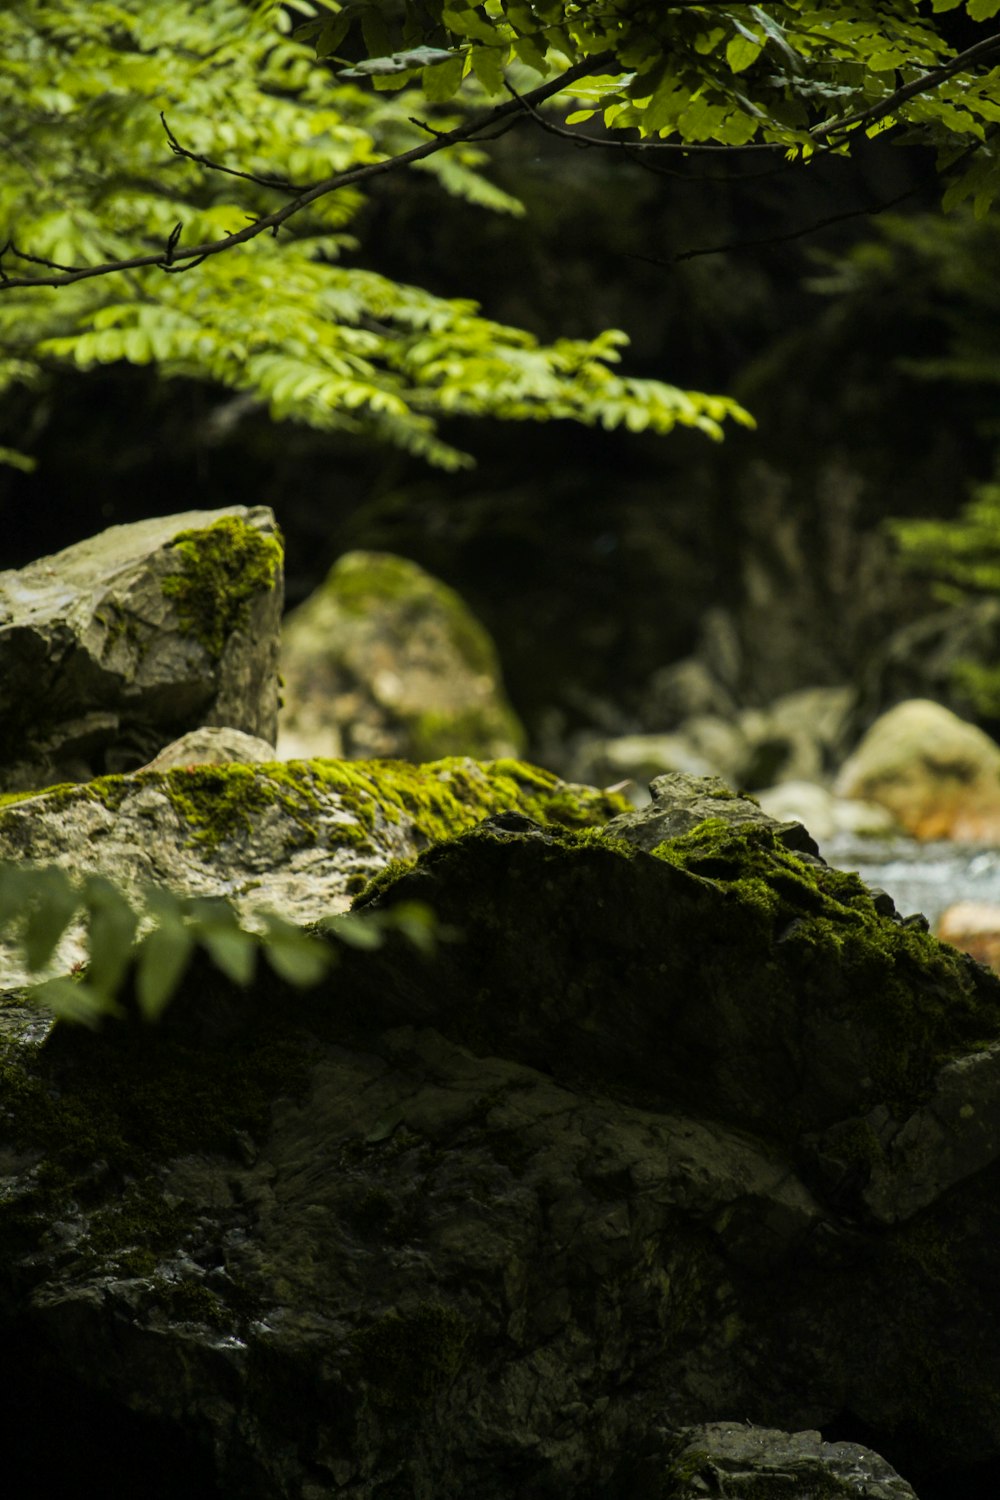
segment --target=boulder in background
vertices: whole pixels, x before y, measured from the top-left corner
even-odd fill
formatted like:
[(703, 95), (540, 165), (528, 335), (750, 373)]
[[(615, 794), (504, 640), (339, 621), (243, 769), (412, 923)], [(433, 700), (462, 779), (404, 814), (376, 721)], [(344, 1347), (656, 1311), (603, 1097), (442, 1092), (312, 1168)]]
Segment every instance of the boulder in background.
[(979, 728), (962, 720), (945, 707), (931, 700), (915, 699), (897, 705), (875, 721), (842, 768), (834, 788), (838, 796), (880, 803), (891, 811), (901, 826), (918, 838), (988, 842), (1000, 839), (1000, 747)]
[(281, 667), (285, 688), (278, 753), (285, 757), (387, 757), (421, 761), (457, 754), (489, 759), (517, 754), (524, 743), (523, 730), (504, 696), (497, 655), (489, 635), (456, 593), (414, 563), (387, 553), (353, 552), (341, 556), (320, 588), (288, 616), (283, 629)]

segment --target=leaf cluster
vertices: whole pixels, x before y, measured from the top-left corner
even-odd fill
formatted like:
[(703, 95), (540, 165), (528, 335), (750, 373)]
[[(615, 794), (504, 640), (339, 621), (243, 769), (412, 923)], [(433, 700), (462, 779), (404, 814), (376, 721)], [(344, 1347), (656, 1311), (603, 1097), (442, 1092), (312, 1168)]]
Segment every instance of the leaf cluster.
[[(121, 991), (130, 983), (141, 1015), (155, 1022), (179, 989), (198, 949), (232, 982), (242, 987), (252, 983), (261, 953), (278, 978), (302, 988), (320, 983), (336, 962), (338, 945), (368, 950), (380, 947), (389, 932), (398, 932), (420, 952), (431, 953), (439, 933), (431, 912), (419, 903), (401, 903), (385, 911), (341, 914), (307, 931), (264, 909), (244, 920), (224, 897), (184, 897), (164, 887), (146, 884), (133, 894), (105, 876), (91, 875), (75, 880), (62, 867), (0, 863), (0, 933), (28, 971), (41, 976), (29, 988), (30, 997), (62, 1019), (95, 1026), (103, 1016), (118, 1013)], [(71, 974), (45, 972), (59, 966), (60, 944), (83, 923), (86, 958), (74, 963)]]
[[(622, 377), (615, 370), (622, 334), (544, 345), (526, 331), (491, 322), (469, 301), (436, 296), (349, 263), (359, 250), (356, 228), (365, 197), (353, 179), (307, 203), (280, 230), (199, 263), (177, 258), (184, 247), (228, 239), (333, 174), (352, 174), (394, 159), (455, 125), (465, 104), (443, 108), (443, 94), (406, 87), (383, 92), (341, 77), (288, 27), (288, 10), (233, 0), (14, 0), (0, 14), (6, 85), (0, 96), (0, 245), (0, 391), (38, 383), (63, 365), (86, 369), (115, 362), (154, 366), (165, 376), (203, 380), (253, 397), (277, 420), (290, 419), (388, 444), (449, 468), (468, 460), (437, 432), (442, 416), (560, 419), (665, 432), (681, 423), (719, 436), (723, 418), (748, 419), (735, 403)], [(483, 147), (464, 139), (418, 162), (446, 193), (495, 212), (518, 213), (521, 205), (483, 176)], [(11, 266), (73, 269), (110, 265), (152, 252), (159, 263), (59, 287), (12, 285)], [(342, 7), (299, 2), (290, 13), (340, 25)]]
[[(541, 75), (591, 59), (597, 75), (574, 84), (580, 106), (567, 117), (570, 125), (596, 119), (606, 132), (632, 131), (642, 140), (679, 146), (780, 147), (803, 160), (820, 150), (847, 151), (857, 138), (887, 131), (937, 147), (942, 170), (963, 161), (946, 194), (948, 207), (971, 197), (984, 213), (1000, 185), (1000, 170), (993, 140), (1000, 104), (1000, 39), (988, 36), (960, 57), (949, 44), (935, 17), (962, 5), (958, 0), (832, 0), (778, 0), (765, 6), (677, 0), (671, 4), (626, 0), (484, 0), (478, 4), (439, 0), (377, 7), (368, 0), (330, 1), (332, 16), (306, 29), (321, 56), (331, 55), (360, 35), (369, 57), (341, 74), (369, 78), (382, 90), (405, 86), (417, 78), (430, 99), (447, 100), (470, 78), (485, 94), (501, 95), (513, 78)], [(966, 0), (965, 11), (973, 23), (989, 22), (1000, 9), (1000, 0)]]

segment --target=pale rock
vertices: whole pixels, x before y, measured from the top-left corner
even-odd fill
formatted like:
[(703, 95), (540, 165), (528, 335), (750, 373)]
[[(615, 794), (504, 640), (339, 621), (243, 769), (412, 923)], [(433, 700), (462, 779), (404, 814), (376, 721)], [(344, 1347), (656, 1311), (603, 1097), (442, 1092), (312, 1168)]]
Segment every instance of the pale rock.
[(889, 809), (902, 827), (917, 838), (985, 842), (1000, 839), (1000, 747), (978, 727), (960, 719), (943, 706), (929, 700), (911, 700), (894, 707), (874, 722), (842, 769), (833, 788), (839, 796), (877, 802)]

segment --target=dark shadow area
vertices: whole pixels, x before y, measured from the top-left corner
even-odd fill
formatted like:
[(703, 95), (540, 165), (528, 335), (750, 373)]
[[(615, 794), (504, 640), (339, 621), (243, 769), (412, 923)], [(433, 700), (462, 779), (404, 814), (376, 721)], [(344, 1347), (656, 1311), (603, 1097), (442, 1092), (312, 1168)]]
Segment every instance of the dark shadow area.
[(994, 1459), (942, 1467), (931, 1446), (919, 1433), (900, 1431), (891, 1434), (871, 1426), (850, 1412), (845, 1412), (833, 1423), (823, 1428), (822, 1436), (825, 1442), (851, 1442), (870, 1448), (890, 1463), (913, 1488), (920, 1500), (994, 1500), (1000, 1493), (1000, 1460)]
[(46, 1366), (26, 1329), (4, 1331), (0, 1369), (0, 1446), (4, 1454), (4, 1494), (11, 1500), (39, 1500), (72, 1495), (75, 1500), (124, 1500), (141, 1495), (146, 1500), (225, 1500), (214, 1479), (211, 1454), (194, 1433), (130, 1411)]

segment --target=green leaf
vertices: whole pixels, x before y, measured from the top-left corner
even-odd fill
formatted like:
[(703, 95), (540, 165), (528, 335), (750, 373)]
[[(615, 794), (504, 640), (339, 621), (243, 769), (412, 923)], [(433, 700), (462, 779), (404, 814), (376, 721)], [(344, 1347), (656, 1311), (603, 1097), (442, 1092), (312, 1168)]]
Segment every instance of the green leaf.
[(351, 18), (349, 13), (344, 13), (323, 22), (316, 38), (315, 47), (317, 58), (324, 58), (334, 55), (348, 34), (351, 26)]
[(30, 993), (33, 1001), (52, 1011), (59, 1019), (96, 1028), (106, 1016), (120, 1013), (112, 998), (105, 992), (86, 981), (72, 979), (65, 976), (59, 976), (41, 982), (31, 987)]
[(355, 948), (370, 951), (376, 949), (382, 945), (384, 938), (379, 917), (350, 912), (333, 918), (323, 924), (324, 930), (338, 941)]
[(370, 58), (379, 58), (393, 51), (389, 27), (385, 17), (377, 5), (365, 5), (361, 15), (362, 31), (367, 52)]
[(257, 939), (241, 928), (235, 913), (225, 900), (205, 899), (192, 903), (190, 929), (194, 937), (204, 948), (217, 968), (237, 986), (246, 987), (252, 981), (256, 967)]
[(182, 921), (165, 921), (144, 936), (137, 949), (135, 982), (137, 1001), (142, 1014), (148, 1021), (156, 1021), (178, 988), (187, 969), (195, 947), (194, 936)]
[(80, 905), (80, 893), (60, 867), (51, 866), (34, 871), (32, 904), (26, 919), (22, 941), (27, 965), (31, 971), (37, 971), (46, 965)]
[(756, 41), (751, 41), (743, 36), (737, 36), (729, 41), (726, 50), (727, 63), (733, 73), (742, 72), (756, 61), (762, 50), (762, 44)]
[(980, 22), (992, 19), (1000, 10), (1000, 0), (969, 0), (967, 7), (967, 13), (973, 21)]
[(442, 13), (442, 21), (445, 27), (454, 34), (464, 39), (474, 40), (496, 46), (504, 40), (495, 28), (479, 12), (466, 8), (460, 9), (445, 7)]
[(479, 81), (487, 92), (492, 95), (502, 92), (504, 87), (504, 65), (507, 49), (499, 49), (495, 47), (473, 47), (471, 51), (472, 68)]
[(463, 53), (454, 53), (449, 62), (425, 69), (421, 77), (422, 89), (430, 103), (443, 103), (452, 98), (459, 88), (463, 77), (465, 59)]
[(443, 929), (431, 907), (421, 902), (408, 901), (399, 903), (390, 909), (387, 920), (419, 951), (427, 957), (434, 955), (439, 940), (455, 941), (457, 934), (452, 928)]
[(132, 945), (137, 925), (136, 913), (120, 889), (105, 877), (93, 875), (84, 880), (83, 900), (88, 915), (89, 981), (95, 989), (110, 997), (118, 993), (132, 955)]
[(287, 933), (273, 932), (269, 934), (263, 946), (263, 951), (268, 964), (280, 978), (298, 987), (309, 987), (321, 981), (329, 971), (333, 957), (330, 949), (322, 942), (301, 932), (293, 930)]
[(513, 42), (513, 48), (517, 56), (529, 67), (533, 68), (543, 75), (548, 73), (548, 65), (546, 57), (547, 45), (544, 37), (537, 34), (515, 35)]

